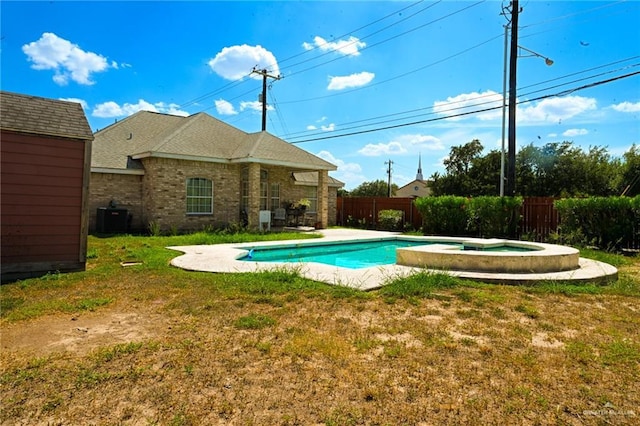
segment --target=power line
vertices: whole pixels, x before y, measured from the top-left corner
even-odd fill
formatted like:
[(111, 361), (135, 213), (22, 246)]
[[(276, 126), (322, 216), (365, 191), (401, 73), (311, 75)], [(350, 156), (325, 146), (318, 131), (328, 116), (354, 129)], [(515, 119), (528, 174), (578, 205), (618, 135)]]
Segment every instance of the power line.
[[(311, 49), (304, 51), (289, 57), (279, 62), (281, 64), (286, 62), (297, 57), (304, 55), (320, 48), (324, 45), (334, 42), (368, 27), (373, 25), (393, 16), (400, 14), (406, 10), (416, 6), (419, 4), (424, 2), (424, 0), (420, 0), (410, 5), (393, 12), (385, 16), (367, 24), (336, 37), (331, 38), (330, 40), (319, 46), (315, 46)], [(432, 6), (428, 6), (428, 7), (421, 10), (425, 10)], [(288, 67), (290, 67), (298, 64), (295, 64)], [(272, 66), (276, 64), (271, 64)]]
[[(351, 42), (345, 46), (349, 46), (359, 41), (365, 40), (375, 35), (395, 26), (427, 10), (441, 2), (443, 0), (438, 0), (438, 1), (430, 4), (426, 7), (400, 20), (375, 31), (372, 33)], [(312, 58), (290, 65), (283, 69), (291, 68), (322, 57), (328, 55), (337, 51), (337, 49), (333, 49)], [(318, 65), (319, 66), (332, 62), (339, 59), (342, 59), (346, 56), (342, 56)], [(338, 40), (341, 38), (359, 31), (359, 29), (344, 35), (339, 38), (334, 38), (333, 41)], [(289, 76), (306, 71), (304, 70), (287, 75)], [(320, 48), (322, 46), (316, 46), (314, 49)], [(360, 29), (365, 28), (369, 25), (360, 28)], [(416, 28), (419, 28), (425, 25), (423, 25)], [(369, 48), (365, 47), (362, 50)], [(379, 20), (375, 22), (382, 21)], [(327, 42), (326, 44), (331, 42)]]
[[(403, 115), (426, 110), (434, 110), (435, 106), (431, 106), (390, 114), (345, 123), (341, 123), (337, 125), (343, 131), (404, 120), (419, 117), (426, 114), (416, 114), (409, 116)], [(502, 96), (496, 92), (484, 95), (471, 99), (467, 99), (445, 103), (439, 106), (438, 113), (443, 113), (477, 107), (502, 101)], [(640, 66), (640, 62), (613, 70), (593, 75), (537, 90), (531, 91), (523, 94), (520, 96), (528, 96), (545, 91), (591, 79), (616, 72)], [(637, 57), (627, 58), (627, 59), (596, 67), (549, 80), (524, 87), (519, 89), (524, 89), (559, 80), (614, 64), (637, 58)], [(304, 134), (310, 131), (300, 131), (287, 136), (295, 138), (305, 137)], [(308, 137), (320, 134), (326, 134), (323, 132), (315, 132), (306, 136)], [(382, 120), (367, 124), (356, 125), (354, 124)], [(484, 99), (488, 99), (494, 98), (483, 102), (476, 102)], [(433, 111), (428, 113), (430, 115), (437, 113)], [(397, 118), (390, 118), (395, 116), (404, 116)], [(473, 101), (476, 103), (468, 104), (469, 101)], [(462, 106), (454, 107), (459, 104), (463, 104)], [(500, 95), (500, 99), (495, 98)], [(346, 128), (342, 126), (351, 126)]]
[[(487, 0), (482, 0), (464, 7), (448, 14), (432, 20), (428, 22), (378, 42), (365, 47), (361, 50), (366, 50), (400, 37), (437, 22), (455, 15), (478, 5)], [(248, 74), (220, 88), (207, 93), (193, 100), (181, 104), (181, 107), (186, 107), (235, 87), (246, 82), (245, 78), (251, 74)], [(306, 72), (347, 57), (348, 56), (341, 56), (292, 73), (285, 76), (289, 77)], [(373, 35), (377, 34), (402, 22), (419, 13), (428, 9), (443, 0), (439, 0), (437, 3), (433, 3), (410, 16), (403, 19), (380, 30), (378, 30), (360, 39), (363, 40)], [(326, 55), (333, 52), (327, 52), (318, 56), (284, 68), (282, 69), (292, 68), (292, 67)], [(365, 28), (372, 24), (368, 24), (360, 28)], [(293, 57), (298, 56), (307, 52), (303, 52)], [(385, 17), (374, 22), (387, 18)], [(386, 17), (394, 15), (390, 14)]]
[(340, 92), (335, 94), (327, 95), (311, 98), (282, 102), (282, 104), (300, 103), (305, 102), (350, 94), (357, 91), (370, 89), (379, 85), (387, 83), (407, 76), (414, 73), (421, 71), (449, 60), (482, 46), (503, 36), (502, 33), (487, 40), (451, 55), (413, 70), (392, 77), (382, 81), (357, 88)]
[[(307, 139), (289, 143), (294, 144), (344, 137), (369, 133), (427, 123), (465, 116), (472, 115), (495, 110), (503, 108), (501, 106), (490, 107), (472, 111), (464, 112), (444, 117), (439, 117), (382, 127), (337, 135), (332, 135), (316, 138)], [(635, 72), (630, 73), (605, 80), (603, 80), (552, 94), (545, 95), (530, 99), (517, 102), (517, 105), (529, 103), (542, 100), (549, 98), (567, 95), (583, 90), (634, 76), (640, 74), (640, 70)]]
[[(180, 105), (183, 108), (194, 104), (210, 97), (228, 90), (246, 82), (245, 78), (250, 76), (251, 72), (213, 91), (204, 94)], [(425, 0), (421, 0), (410, 5), (393, 12), (368, 24), (367, 24), (338, 37), (332, 38), (328, 43), (338, 40), (348, 35), (361, 30), (384, 20), (411, 8), (423, 2)], [(294, 55), (279, 62), (280, 63), (286, 62), (294, 58), (308, 53), (319, 48), (319, 45), (310, 50), (306, 50), (298, 54)], [(434, 5), (430, 5), (422, 10), (426, 10)], [(277, 64), (270, 64), (269, 68)], [(406, 20), (406, 18), (398, 22)]]
[[(466, 10), (476, 6), (486, 1), (487, 0), (482, 0), (478, 2), (462, 8), (443, 16), (416, 27), (373, 44), (364, 47), (361, 51), (369, 49), (375, 47), (392, 40), (400, 37), (417, 30), (440, 21), (449, 17), (453, 16)], [(286, 76), (288, 77), (302, 73), (336, 61), (344, 58), (347, 56), (341, 56), (330, 60), (316, 65), (312, 67), (309, 67)]]

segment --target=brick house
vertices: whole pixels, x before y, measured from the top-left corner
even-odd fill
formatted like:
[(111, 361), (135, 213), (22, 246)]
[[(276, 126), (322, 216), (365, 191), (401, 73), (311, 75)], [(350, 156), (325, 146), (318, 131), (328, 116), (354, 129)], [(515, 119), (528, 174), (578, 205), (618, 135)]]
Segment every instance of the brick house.
[(262, 226), (260, 219), (268, 211), (273, 222), (275, 211), (306, 198), (310, 203), (305, 216), (307, 224), (322, 228), (335, 224), (337, 191), (343, 184), (328, 175), (336, 166), (266, 132), (246, 133), (204, 113), (199, 113), (186, 117), (141, 111), (96, 133), (93, 145), (90, 192), (90, 231), (96, 231), (98, 211), (110, 205), (126, 210), (129, 216), (129, 230), (143, 230), (152, 225), (161, 230), (191, 231), (243, 222), (253, 229)]
[(85, 269), (87, 243), (88, 207), (88, 195), (92, 133), (81, 105), (76, 103), (7, 92), (0, 92), (0, 136), (1, 140), (0, 183), (1, 282), (43, 275), (49, 272), (67, 272)]

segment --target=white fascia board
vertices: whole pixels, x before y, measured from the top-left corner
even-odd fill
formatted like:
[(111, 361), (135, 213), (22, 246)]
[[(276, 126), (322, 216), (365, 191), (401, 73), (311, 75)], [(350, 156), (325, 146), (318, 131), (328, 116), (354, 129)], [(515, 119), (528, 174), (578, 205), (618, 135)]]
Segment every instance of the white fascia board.
[(337, 170), (337, 166), (332, 165), (330, 166), (321, 166), (311, 165), (307, 163), (299, 163), (277, 160), (268, 160), (256, 158), (243, 158), (241, 159), (234, 159), (229, 161), (232, 163), (257, 163), (261, 164), (285, 167), (298, 169), (301, 171), (317, 171), (322, 170), (333, 171)]
[(91, 167), (91, 173), (117, 174), (132, 175), (144, 175), (145, 171), (142, 169), (119, 169), (109, 168), (95, 167)]
[(220, 163), (228, 164), (230, 161), (226, 159), (221, 158), (217, 158), (197, 156), (176, 154), (165, 153), (151, 152), (145, 152), (143, 153), (139, 153), (131, 156), (131, 158), (136, 160), (146, 158), (164, 158), (182, 160), (203, 162)]

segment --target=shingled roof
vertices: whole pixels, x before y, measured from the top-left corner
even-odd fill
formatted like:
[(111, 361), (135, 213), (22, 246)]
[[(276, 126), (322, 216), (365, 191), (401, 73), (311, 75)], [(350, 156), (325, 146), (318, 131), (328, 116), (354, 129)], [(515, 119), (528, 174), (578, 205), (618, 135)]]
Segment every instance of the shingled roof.
[(148, 157), (176, 158), (198, 161), (232, 163), (255, 162), (293, 167), (298, 169), (321, 170), (336, 170), (336, 166), (310, 153), (266, 132), (248, 134), (205, 113), (199, 113), (186, 117), (177, 116), (144, 111), (140, 111), (96, 133), (92, 156), (92, 168), (132, 170), (132, 159), (137, 160)]
[(0, 129), (21, 133), (42, 135), (84, 140), (93, 140), (93, 135), (82, 107), (79, 103), (44, 98), (8, 92), (0, 91)]

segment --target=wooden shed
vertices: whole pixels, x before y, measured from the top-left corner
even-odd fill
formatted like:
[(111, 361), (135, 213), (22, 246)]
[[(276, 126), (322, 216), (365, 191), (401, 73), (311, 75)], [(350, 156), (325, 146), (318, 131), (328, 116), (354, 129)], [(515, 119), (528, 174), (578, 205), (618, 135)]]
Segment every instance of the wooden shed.
[(2, 282), (43, 275), (49, 273), (84, 270), (86, 259), (88, 219), (88, 195), (92, 133), (81, 105), (77, 103), (43, 98), (0, 91), (0, 131), (1, 165), (0, 180), (1, 276)]

